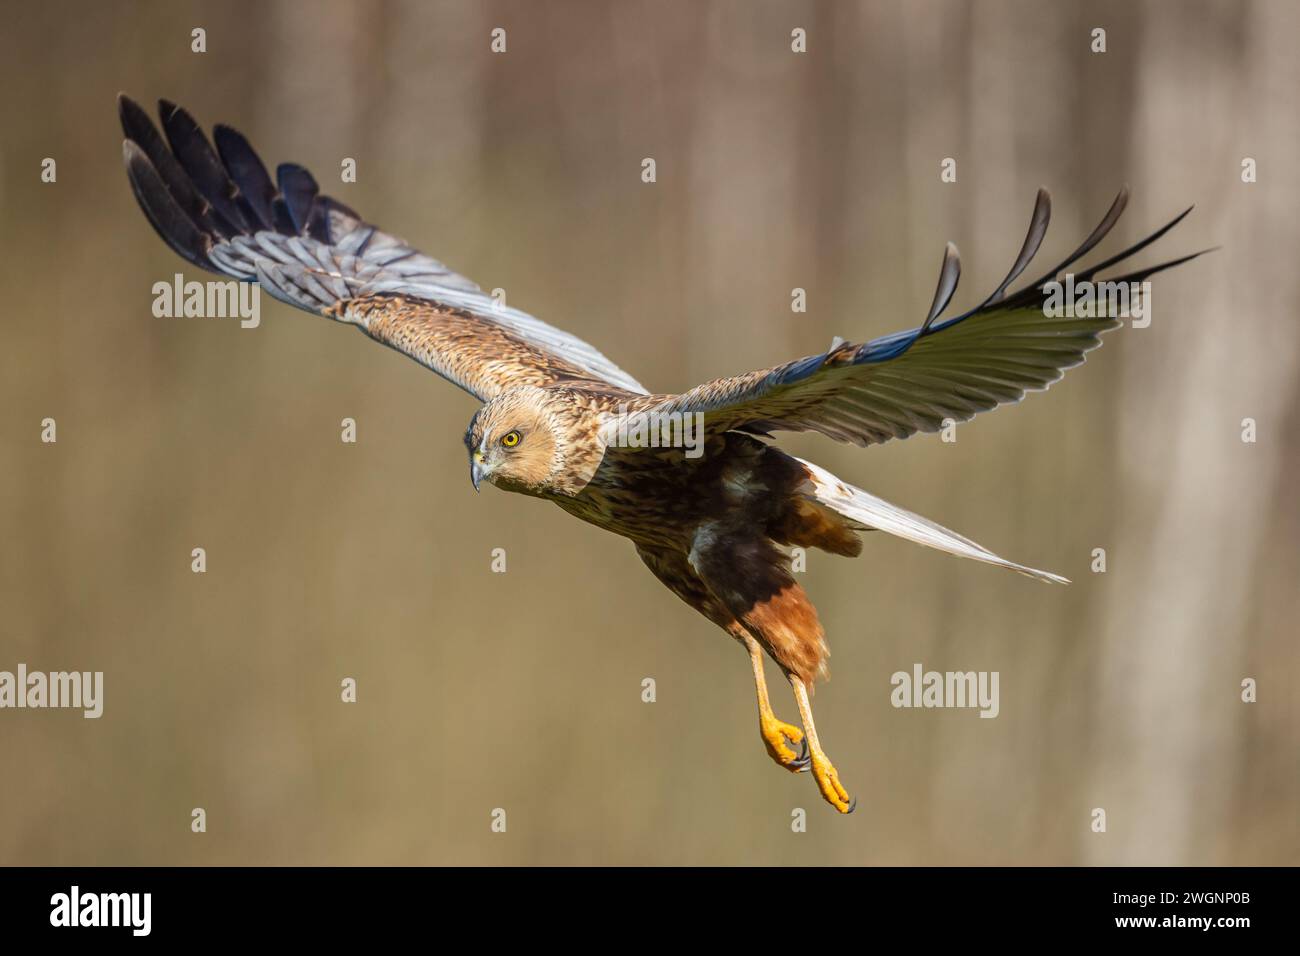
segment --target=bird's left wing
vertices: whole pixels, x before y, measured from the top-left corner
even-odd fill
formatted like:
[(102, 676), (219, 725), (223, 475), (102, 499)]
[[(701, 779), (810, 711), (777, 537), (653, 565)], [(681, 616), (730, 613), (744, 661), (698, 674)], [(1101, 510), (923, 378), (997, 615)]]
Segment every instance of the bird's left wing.
[(140, 106), (121, 95), (118, 106), (125, 135), (124, 160), (136, 198), (156, 231), (180, 256), (204, 269), (260, 284), (270, 294), (294, 306), (360, 327), (371, 337), (407, 355), (485, 401), (514, 386), (585, 380), (635, 394), (646, 394), (638, 382), (585, 341), (494, 300), (471, 281), (363, 220), (345, 205), (320, 194), (313, 176), (300, 165), (280, 164), (275, 183), (243, 135), (227, 126), (216, 126), (213, 145), (188, 112), (164, 100), (159, 105), (165, 140)]
[[(922, 326), (860, 344), (834, 343), (827, 352), (766, 369), (709, 382), (676, 396), (652, 396), (634, 400), (628, 410), (654, 414), (701, 413), (706, 431), (736, 429), (760, 433), (777, 430), (816, 431), (835, 439), (864, 446), (942, 428), (946, 419), (961, 422), (1001, 404), (1018, 402), (1028, 391), (1045, 389), (1100, 344), (1100, 334), (1121, 324), (1108, 309), (1092, 317), (1049, 317), (1044, 310), (1050, 280), (1092, 249), (1111, 230), (1127, 203), (1127, 190), (1121, 191), (1102, 222), (1064, 262), (1019, 292), (1008, 295), (1006, 290), (1028, 265), (1040, 246), (1050, 218), (1050, 197), (1040, 189), (1023, 247), (1007, 277), (980, 306), (954, 318), (936, 323), (955, 290), (960, 269), (955, 247), (948, 245), (932, 309)], [(1088, 280), (1153, 243), (1185, 216), (1186, 211), (1151, 236), (1074, 276), (1076, 283)], [(1195, 257), (1189, 256), (1104, 281), (1123, 283), (1138, 282), (1159, 271)]]

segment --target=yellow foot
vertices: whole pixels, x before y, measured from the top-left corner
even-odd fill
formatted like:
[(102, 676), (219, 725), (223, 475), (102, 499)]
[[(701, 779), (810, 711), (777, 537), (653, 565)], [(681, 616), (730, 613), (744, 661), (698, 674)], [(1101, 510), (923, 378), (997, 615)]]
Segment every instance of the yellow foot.
[(824, 754), (815, 751), (811, 757), (811, 768), (823, 798), (842, 814), (852, 813), (856, 806), (856, 798), (850, 799), (847, 792), (839, 781), (837, 771)]
[(774, 717), (760, 718), (760, 732), (767, 750), (774, 761), (794, 773), (803, 772), (809, 768), (808, 746), (803, 731)]

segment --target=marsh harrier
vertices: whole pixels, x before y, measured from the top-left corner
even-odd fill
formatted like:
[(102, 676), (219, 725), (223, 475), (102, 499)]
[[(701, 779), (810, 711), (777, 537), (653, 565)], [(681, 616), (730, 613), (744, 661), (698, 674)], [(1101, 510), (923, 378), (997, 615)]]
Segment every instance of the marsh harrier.
[[(240, 132), (218, 125), (210, 142), (188, 112), (164, 100), (160, 105), (162, 135), (138, 105), (121, 97), (125, 165), (137, 200), (157, 232), (182, 258), (206, 270), (254, 283), (290, 305), (353, 326), (468, 391), (482, 402), (464, 434), (472, 481), (548, 500), (573, 515), (631, 540), (643, 562), (667, 588), (738, 641), (748, 652), (756, 690), (760, 733), (771, 757), (790, 772), (812, 771), (824, 799), (842, 813), (855, 806), (818, 740), (809, 699), (812, 682), (824, 673), (828, 649), (816, 611), (791, 571), (791, 549), (812, 547), (851, 558), (861, 552), (861, 532), (875, 530), (1054, 583), (1066, 579), (1004, 559), (953, 531), (888, 503), (769, 443), (774, 431), (811, 431), (863, 447), (938, 429), (1049, 387), (1120, 323), (1114, 311), (1050, 318), (1044, 306), (1054, 279), (1106, 237), (1127, 205), (1123, 190), (1094, 231), (1060, 264), (1014, 293), (1008, 290), (1029, 264), (1044, 238), (1050, 214), (1049, 194), (1039, 190), (1024, 245), (1004, 280), (975, 309), (941, 320), (958, 282), (959, 259), (949, 244), (931, 309), (920, 326), (860, 344), (836, 340), (825, 352), (697, 386), (681, 394), (654, 394), (586, 342), (491, 298), (470, 281), (322, 194), (306, 168), (284, 163), (271, 175)], [(623, 439), (629, 416), (640, 422), (702, 422), (697, 451)], [(803, 729), (778, 719), (769, 704), (762, 659), (765, 650), (791, 682)], [(1171, 229), (1186, 212), (1142, 241), (1074, 275), (1076, 285), (1128, 259)], [(1134, 283), (1192, 256), (1116, 276), (1112, 281)]]

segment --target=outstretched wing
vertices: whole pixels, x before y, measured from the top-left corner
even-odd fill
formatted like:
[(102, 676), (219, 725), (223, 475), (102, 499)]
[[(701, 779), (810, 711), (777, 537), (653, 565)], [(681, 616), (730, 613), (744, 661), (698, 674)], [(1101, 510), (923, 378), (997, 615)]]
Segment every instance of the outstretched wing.
[[(1048, 282), (1092, 249), (1111, 230), (1127, 203), (1127, 189), (1120, 192), (1102, 222), (1068, 258), (1038, 280), (1010, 296), (1005, 291), (1026, 268), (1040, 246), (1050, 218), (1050, 196), (1040, 188), (1025, 242), (1008, 276), (984, 302), (964, 314), (936, 323), (955, 291), (960, 270), (956, 249), (948, 244), (932, 309), (922, 326), (861, 344), (833, 343), (828, 352), (747, 374), (711, 381), (674, 397), (654, 396), (634, 401), (632, 410), (662, 413), (702, 413), (706, 430), (739, 429), (763, 434), (775, 430), (816, 431), (835, 439), (863, 446), (941, 429), (946, 418), (961, 422), (1000, 405), (1020, 401), (1027, 391), (1046, 389), (1100, 344), (1100, 334), (1121, 324), (1114, 316), (1055, 318), (1045, 315)], [(1147, 238), (1075, 276), (1076, 283), (1087, 280), (1148, 246), (1179, 222), (1190, 209)], [(1100, 282), (1134, 282), (1191, 259), (1192, 255)]]
[(135, 196), (157, 232), (182, 257), (200, 267), (241, 280), (258, 282), (269, 294), (299, 308), (358, 326), (373, 338), (402, 352), (485, 401), (511, 387), (571, 381), (591, 382), (642, 395), (646, 389), (589, 344), (520, 311), (499, 304), (474, 283), (363, 220), (345, 205), (322, 195), (308, 170), (290, 163), (278, 166), (275, 184), (246, 139), (234, 129), (218, 125), (214, 131), (215, 149), (188, 112), (164, 100), (159, 105), (165, 140), (138, 104), (120, 95), (119, 108), (125, 135), (124, 158)]

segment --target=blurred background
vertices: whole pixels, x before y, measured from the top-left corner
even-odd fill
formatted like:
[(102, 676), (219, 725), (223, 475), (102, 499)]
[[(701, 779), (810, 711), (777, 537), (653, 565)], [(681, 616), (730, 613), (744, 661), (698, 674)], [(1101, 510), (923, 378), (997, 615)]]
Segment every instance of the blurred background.
[[(1300, 617), (1297, 200), (1300, 7), (1290, 2), (755, 2), (5, 3), (0, 191), (4, 332), (0, 358), (0, 669), (103, 670), (106, 712), (97, 722), (70, 711), (0, 711), (0, 862), (12, 864), (1280, 864), (1300, 861), (1296, 619)], [(1134, 200), (1101, 254), (1117, 250), (1196, 202), (1196, 211), (1138, 264), (1218, 245), (1223, 249), (1156, 279), (1152, 326), (1119, 331), (1053, 391), (960, 427), (953, 445), (931, 435), (860, 451), (807, 435), (780, 435), (781, 446), (1013, 558), (1073, 578), (1063, 589), (875, 535), (857, 562), (812, 552), (804, 579), (830, 635), (832, 676), (815, 697), (819, 734), (860, 808), (844, 819), (822, 804), (812, 780), (776, 769), (759, 742), (746, 654), (647, 574), (630, 545), (532, 499), (470, 488), (461, 436), (476, 403), (413, 363), (345, 328), (263, 298), (260, 329), (226, 319), (154, 319), (152, 284), (185, 270), (142, 218), (125, 180), (114, 95), (121, 89), (150, 106), (160, 96), (244, 131), (268, 163), (306, 163), (328, 192), (522, 308), (588, 339), (658, 392), (914, 326), (926, 313), (946, 239), (963, 250), (962, 308), (995, 287), (1018, 250), (1038, 185), (1053, 191), (1054, 216), (1039, 268), (1072, 250), (1127, 182)], [(1000, 671), (1001, 714), (891, 708), (889, 676), (918, 662), (928, 669)], [(777, 712), (794, 720), (794, 702), (770, 668)], [(357, 679), (358, 703), (340, 703), (342, 678)], [(57, 445), (39, 441), (43, 418), (57, 419)], [(207, 833), (190, 833), (191, 808), (207, 810)], [(357, 444), (340, 442), (342, 418), (358, 421)], [(940, 183), (940, 161), (957, 159), (957, 183)], [(807, 289), (808, 312), (791, 313), (792, 288)], [(491, 549), (506, 549), (508, 573), (491, 573)], [(192, 548), (206, 548), (208, 572), (191, 573)], [(57, 159), (57, 183), (39, 181), (43, 158)], [(356, 159), (357, 182), (339, 182), (342, 158)], [(507, 53), (489, 51), (493, 28), (506, 29)], [(1258, 681), (1258, 703), (1240, 701), (1243, 679)], [(796, 807), (808, 810), (808, 833), (790, 832)], [(640, 181), (642, 158), (656, 159), (657, 183)], [(795, 27), (807, 30), (807, 54), (790, 52)], [(1258, 182), (1242, 183), (1243, 158), (1257, 160)], [(1093, 549), (1106, 549), (1107, 573), (1091, 573)], [(496, 807), (508, 812), (505, 835), (489, 830)], [(207, 53), (190, 52), (194, 28), (206, 30)], [(1242, 442), (1242, 419), (1257, 421), (1258, 441)]]

